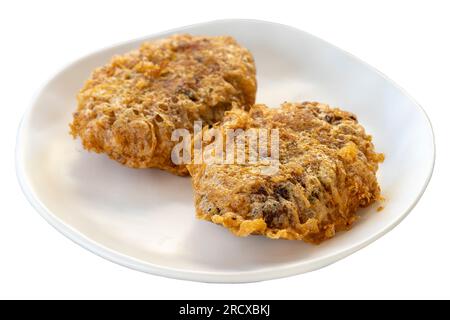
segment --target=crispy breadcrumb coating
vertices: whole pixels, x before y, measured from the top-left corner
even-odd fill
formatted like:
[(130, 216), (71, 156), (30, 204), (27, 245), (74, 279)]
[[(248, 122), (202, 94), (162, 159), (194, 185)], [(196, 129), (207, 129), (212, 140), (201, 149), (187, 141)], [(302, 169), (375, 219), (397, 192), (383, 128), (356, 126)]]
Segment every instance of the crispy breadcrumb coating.
[(108, 154), (110, 158), (130, 167), (141, 168), (155, 167), (181, 175), (187, 175), (186, 167), (173, 164), (170, 157), (171, 151), (175, 143), (170, 140), (173, 129), (184, 128), (192, 131), (194, 120), (203, 120), (204, 124), (210, 125), (222, 119), (224, 112), (235, 105), (245, 109), (254, 103), (256, 90), (255, 66), (253, 58), (248, 50), (238, 45), (234, 39), (226, 36), (216, 37), (205, 37), (186, 35), (176, 35), (168, 38), (145, 43), (137, 50), (113, 58), (109, 64), (95, 70), (78, 95), (78, 106), (70, 126), (73, 137), (79, 137), (87, 150)]
[(257, 170), (258, 165), (218, 164), (205, 164), (189, 165), (188, 169), (192, 176), (195, 193), (195, 201), (197, 217), (224, 226), (240, 237), (258, 233), (274, 239), (280, 238), (318, 243), (334, 236), (336, 232), (349, 229), (357, 217), (356, 213), (358, 208), (365, 207), (380, 199), (380, 189), (376, 177), (377, 166), (385, 157), (381, 154), (375, 152), (371, 139), (353, 114), (315, 102), (286, 103), (276, 110), (262, 105), (256, 105), (247, 112), (234, 109), (226, 113), (221, 129), (238, 129), (263, 128), (279, 130), (279, 156), (280, 164), (278, 172), (273, 175), (265, 175)]

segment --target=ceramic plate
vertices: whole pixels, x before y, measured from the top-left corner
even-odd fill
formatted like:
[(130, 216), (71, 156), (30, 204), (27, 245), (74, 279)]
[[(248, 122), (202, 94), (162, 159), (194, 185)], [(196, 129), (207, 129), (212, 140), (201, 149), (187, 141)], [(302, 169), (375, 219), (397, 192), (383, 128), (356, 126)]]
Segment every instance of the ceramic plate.
[[(394, 83), (362, 61), (322, 40), (292, 27), (261, 21), (239, 20), (223, 20), (183, 27), (105, 49), (75, 61), (52, 78), (39, 93), (24, 117), (19, 130), (17, 145), (17, 170), (21, 186), (30, 202), (44, 218), (65, 235), (92, 252), (117, 263), (139, 270), (168, 277), (211, 282), (248, 282), (288, 276), (317, 269), (345, 257), (375, 240), (397, 225), (415, 205), (424, 191), (430, 178), (434, 162), (434, 143), (431, 125), (423, 109)], [(387, 159), (380, 167), (378, 177), (386, 202), (384, 211), (376, 212), (377, 204), (361, 211), (362, 217), (351, 231), (338, 234), (334, 239), (317, 246), (294, 241), (272, 240), (257, 236), (242, 238), (235, 237), (222, 227), (195, 219), (191, 181), (157, 170), (148, 169), (138, 170), (124, 167), (102, 155), (85, 152), (78, 141), (68, 135), (68, 125), (76, 105), (75, 96), (94, 68), (108, 62), (111, 56), (136, 48), (143, 41), (167, 36), (174, 33), (188, 33), (206, 35), (231, 35), (252, 52), (256, 60), (258, 83), (257, 101), (275, 107), (285, 101), (321, 101), (356, 113), (361, 123), (374, 138), (377, 151), (385, 153)]]

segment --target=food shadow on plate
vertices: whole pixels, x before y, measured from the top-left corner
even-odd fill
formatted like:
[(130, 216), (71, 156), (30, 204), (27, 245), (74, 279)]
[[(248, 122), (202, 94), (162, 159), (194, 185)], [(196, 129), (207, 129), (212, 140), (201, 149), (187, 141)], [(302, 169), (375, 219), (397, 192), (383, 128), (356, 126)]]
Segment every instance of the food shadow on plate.
[[(198, 223), (192, 224), (190, 229), (183, 241), (183, 251), (190, 254), (184, 258), (196, 265), (203, 266), (207, 269), (212, 268), (217, 269), (243, 271), (252, 270), (256, 268), (269, 268), (278, 265), (284, 265), (292, 261), (299, 261), (316, 256), (320, 252), (325, 253), (331, 250), (335, 246), (337, 242), (347, 241), (349, 237), (349, 232), (339, 232), (335, 237), (320, 244), (310, 244), (302, 241), (282, 240), (276, 240), (257, 235), (251, 235), (247, 237), (239, 237), (235, 236), (229, 231), (222, 227), (206, 221), (198, 221)], [(350, 233), (366, 222), (365, 217), (369, 214), (375, 214), (376, 204), (358, 211), (361, 217), (354, 225)]]
[(71, 165), (70, 174), (73, 186), (78, 194), (84, 199), (93, 203), (107, 204), (108, 207), (120, 208), (126, 206), (126, 212), (131, 214), (135, 212), (146, 211), (150, 208), (154, 208), (167, 202), (176, 203), (193, 203), (193, 199), (191, 183), (189, 177), (181, 177), (156, 169), (139, 169), (129, 168), (109, 159), (106, 155), (91, 153), (81, 149)]

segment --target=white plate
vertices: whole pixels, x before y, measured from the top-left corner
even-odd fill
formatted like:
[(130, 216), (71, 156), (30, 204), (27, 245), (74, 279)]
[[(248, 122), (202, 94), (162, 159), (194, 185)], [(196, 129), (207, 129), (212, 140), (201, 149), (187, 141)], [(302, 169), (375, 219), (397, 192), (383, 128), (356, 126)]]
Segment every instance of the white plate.
[[(250, 282), (286, 276), (314, 270), (336, 261), (365, 246), (396, 226), (414, 206), (424, 191), (432, 173), (435, 152), (432, 128), (424, 111), (401, 89), (381, 74), (360, 60), (324, 41), (294, 28), (268, 22), (244, 20), (225, 20), (200, 24), (169, 31), (102, 50), (76, 61), (61, 71), (44, 86), (23, 119), (17, 141), (17, 172), (24, 192), (31, 203), (43, 217), (66, 236), (95, 253), (110, 260), (137, 270), (176, 278), (212, 282)], [(386, 154), (386, 161), (380, 166), (379, 179), (386, 201), (384, 210), (376, 213), (376, 205), (361, 211), (362, 218), (350, 232), (341, 233), (333, 239), (318, 246), (292, 241), (275, 241), (256, 236), (237, 238), (221, 227), (195, 219), (190, 178), (177, 177), (161, 171), (129, 169), (110, 160), (105, 156), (84, 151), (79, 142), (72, 140), (68, 133), (68, 125), (76, 104), (75, 95), (93, 69), (107, 62), (112, 55), (125, 52), (139, 46), (142, 41), (166, 36), (174, 33), (186, 33), (210, 35), (231, 35), (252, 51), (256, 60), (258, 81), (258, 102), (276, 106), (285, 101), (315, 100), (328, 103), (356, 113), (360, 121), (373, 136), (377, 150)]]

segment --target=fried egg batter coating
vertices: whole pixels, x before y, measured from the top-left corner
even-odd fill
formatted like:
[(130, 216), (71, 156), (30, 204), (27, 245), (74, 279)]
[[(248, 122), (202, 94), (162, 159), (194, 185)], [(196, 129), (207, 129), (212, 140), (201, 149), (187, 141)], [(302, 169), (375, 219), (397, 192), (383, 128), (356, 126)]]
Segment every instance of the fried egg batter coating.
[(85, 149), (106, 154), (111, 158), (127, 166), (137, 168), (159, 168), (181, 175), (188, 175), (185, 165), (176, 166), (171, 160), (171, 151), (176, 142), (170, 141), (173, 129), (184, 128), (192, 132), (194, 120), (202, 120), (205, 125), (210, 125), (222, 119), (224, 112), (235, 105), (245, 109), (254, 103), (256, 90), (255, 66), (253, 58), (248, 50), (238, 45), (234, 39), (226, 36), (214, 37), (206, 37), (186, 35), (176, 35), (165, 39), (143, 43), (139, 49), (113, 58), (109, 64), (95, 70), (78, 95), (78, 106), (70, 126), (73, 137), (79, 137)]
[(356, 213), (358, 208), (365, 207), (381, 198), (376, 176), (378, 165), (384, 158), (383, 154), (375, 152), (371, 137), (358, 122), (354, 114), (314, 102), (286, 103), (275, 110), (262, 105), (254, 105), (248, 113), (234, 109), (226, 113), (221, 129), (238, 129), (263, 128), (279, 130), (279, 171), (271, 175), (263, 174), (257, 169), (258, 165), (242, 164), (200, 164), (187, 166), (193, 178), (197, 217), (224, 226), (238, 236), (246, 236), (252, 234), (259, 234), (275, 239), (303, 240), (307, 242), (318, 243), (334, 236), (336, 232), (349, 229), (357, 217)]

